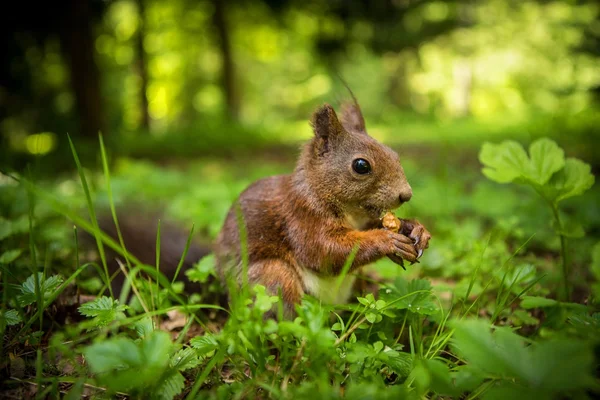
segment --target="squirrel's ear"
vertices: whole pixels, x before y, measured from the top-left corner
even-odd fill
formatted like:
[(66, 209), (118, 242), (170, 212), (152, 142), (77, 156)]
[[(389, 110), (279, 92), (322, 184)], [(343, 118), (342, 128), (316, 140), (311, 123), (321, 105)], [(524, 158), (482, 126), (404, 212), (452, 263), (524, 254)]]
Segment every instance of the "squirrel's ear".
[(366, 133), (365, 121), (359, 106), (356, 102), (354, 103), (347, 103), (343, 105), (342, 114), (342, 123), (345, 129), (350, 132)]
[(336, 138), (342, 135), (345, 131), (334, 110), (329, 104), (325, 104), (317, 109), (312, 116), (311, 124), (313, 128), (319, 149), (319, 153), (322, 154), (326, 153), (329, 149), (330, 142)]

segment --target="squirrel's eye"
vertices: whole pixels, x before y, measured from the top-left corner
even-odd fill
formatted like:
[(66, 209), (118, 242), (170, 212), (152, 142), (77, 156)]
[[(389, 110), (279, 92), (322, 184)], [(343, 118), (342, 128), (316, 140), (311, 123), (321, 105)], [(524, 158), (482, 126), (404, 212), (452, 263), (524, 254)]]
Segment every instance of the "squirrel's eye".
[(360, 158), (353, 160), (352, 166), (354, 171), (359, 174), (366, 174), (370, 172), (371, 172), (371, 168), (370, 164), (367, 160)]

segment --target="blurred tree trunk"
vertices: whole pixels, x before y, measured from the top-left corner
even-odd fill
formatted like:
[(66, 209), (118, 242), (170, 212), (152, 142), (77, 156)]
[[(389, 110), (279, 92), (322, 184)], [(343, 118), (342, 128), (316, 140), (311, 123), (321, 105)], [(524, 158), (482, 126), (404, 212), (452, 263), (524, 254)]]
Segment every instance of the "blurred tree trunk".
[(92, 15), (88, 1), (74, 0), (68, 0), (63, 4), (64, 20), (60, 32), (61, 45), (70, 73), (71, 86), (75, 97), (81, 135), (87, 137), (97, 137), (99, 131), (104, 131), (104, 120), (100, 84), (100, 73), (94, 59), (95, 44), (91, 29)]
[(221, 54), (222, 64), (221, 84), (225, 94), (227, 109), (227, 113), (230, 119), (237, 120), (239, 116), (239, 111), (240, 105), (235, 76), (235, 67), (232, 55), (230, 37), (227, 23), (226, 0), (212, 0), (213, 4), (215, 8), (213, 16), (213, 23), (217, 31), (219, 49)]
[(148, 76), (145, 49), (144, 51), (145, 26), (146, 22), (145, 15), (145, 9), (144, 0), (137, 0), (139, 16), (139, 26), (136, 45), (137, 46), (138, 60), (138, 72), (140, 79), (140, 97), (141, 117), (140, 126), (143, 130), (148, 131), (150, 127), (149, 104), (147, 96)]

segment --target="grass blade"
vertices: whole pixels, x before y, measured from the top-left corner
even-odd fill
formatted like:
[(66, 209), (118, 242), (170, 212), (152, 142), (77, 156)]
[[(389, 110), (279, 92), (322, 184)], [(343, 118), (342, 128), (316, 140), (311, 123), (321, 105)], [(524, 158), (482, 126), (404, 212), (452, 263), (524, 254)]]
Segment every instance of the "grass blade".
[(112, 298), (113, 296), (112, 287), (110, 283), (110, 276), (102, 241), (99, 236), (99, 228), (97, 218), (95, 212), (93, 203), (85, 174), (77, 152), (71, 138), (67, 135), (72, 154), (75, 161), (78, 172), (85, 195), (92, 226), (99, 253), (105, 273), (106, 284)]

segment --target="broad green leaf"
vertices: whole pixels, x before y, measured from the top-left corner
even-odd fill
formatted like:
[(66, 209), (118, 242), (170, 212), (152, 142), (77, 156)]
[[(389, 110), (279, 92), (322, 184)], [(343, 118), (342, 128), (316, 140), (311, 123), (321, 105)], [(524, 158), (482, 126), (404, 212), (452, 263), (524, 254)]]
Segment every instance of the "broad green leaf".
[(554, 340), (552, 341), (534, 344), (531, 349), (533, 363), (529, 369), (531, 373), (530, 381), (530, 385), (546, 389), (551, 389), (555, 391), (561, 391), (581, 389), (592, 387), (594, 383), (593, 370), (594, 372), (594, 350), (586, 341), (564, 340)]
[(554, 397), (547, 391), (543, 390), (543, 388), (527, 388), (509, 381), (501, 381), (492, 386), (485, 392), (481, 398), (485, 400), (504, 400), (508, 399), (513, 400), (529, 400), (533, 399), (538, 400), (549, 400)]
[(457, 388), (463, 391), (472, 391), (476, 389), (483, 382), (486, 377), (479, 369), (467, 364), (468, 365), (462, 365), (456, 368), (451, 374)]
[(411, 371), (413, 362), (413, 358), (411, 354), (404, 352), (399, 352), (392, 349), (387, 346), (382, 352), (378, 354), (378, 358), (387, 365), (402, 378), (408, 377)]
[(520, 144), (514, 141), (506, 141), (499, 144), (493, 144), (488, 142), (484, 143), (479, 155), (479, 159), (484, 165), (483, 174), (491, 180), (501, 183), (508, 183), (523, 176), (529, 168), (529, 161), (526, 152)]
[(153, 320), (149, 317), (145, 317), (140, 320), (134, 323), (132, 327), (136, 332), (138, 336), (138, 337), (143, 338), (147, 336), (152, 332), (154, 331), (154, 324)]
[(455, 329), (453, 340), (453, 346), (456, 352), (468, 361), (473, 366), (489, 374), (505, 377), (520, 378), (526, 376), (530, 364), (529, 355), (525, 348), (521, 337), (506, 329), (496, 329), (492, 335), (489, 322), (482, 320), (462, 320), (452, 322)]
[(542, 138), (532, 143), (529, 148), (530, 158), (528, 177), (530, 180), (541, 186), (545, 185), (549, 181), (553, 174), (565, 166), (564, 155), (564, 151), (553, 141), (546, 138)]
[(168, 364), (170, 358), (169, 355), (171, 352), (172, 344), (170, 336), (167, 332), (157, 330), (142, 341), (141, 346), (142, 354), (146, 365), (162, 366)]
[(112, 322), (120, 316), (124, 310), (128, 308), (126, 305), (120, 305), (118, 300), (115, 300), (109, 297), (103, 296), (84, 304), (79, 307), (78, 310), (82, 315), (95, 318), (94, 322), (97, 327), (105, 326)]
[(433, 300), (431, 292), (431, 284), (428, 280), (420, 279), (415, 279), (408, 282), (404, 279), (399, 277), (395, 281), (393, 286), (387, 286), (384, 288), (380, 289), (380, 297), (387, 302), (388, 307), (399, 309), (407, 309), (412, 312), (424, 315), (431, 315), (437, 312), (438, 306)]
[(548, 307), (554, 307), (560, 303), (555, 300), (551, 299), (542, 297), (532, 296), (524, 296), (522, 299), (520, 304), (522, 308), (529, 309), (533, 308)]
[(538, 187), (543, 187), (554, 178), (553, 175), (562, 170), (566, 165), (563, 150), (553, 141), (546, 138), (541, 138), (532, 143), (529, 148), (529, 157), (521, 145), (514, 141), (505, 141), (499, 144), (484, 143), (478, 157), (484, 166), (482, 173), (490, 179), (499, 183), (520, 182), (525, 182)]
[(12, 249), (14, 250), (9, 250), (0, 255), (0, 264), (7, 264), (11, 263), (15, 260), (22, 254), (22, 250), (20, 249)]
[(448, 366), (442, 362), (434, 359), (427, 359), (423, 361), (429, 373), (431, 381), (430, 388), (439, 395), (447, 395), (455, 397), (459, 395), (460, 391), (454, 386)]
[(551, 197), (554, 201), (559, 202), (568, 198), (580, 195), (593, 186), (595, 178), (591, 171), (590, 165), (578, 159), (572, 158), (567, 158), (564, 168), (554, 175), (552, 179), (549, 183), (550, 187), (549, 191)]
[(185, 385), (185, 379), (183, 375), (176, 370), (169, 372), (162, 380), (160, 384), (154, 392), (152, 398), (160, 399), (165, 400), (171, 400), (180, 393), (184, 389)]
[(12, 326), (18, 324), (23, 321), (22, 320), (16, 309), (9, 309), (2, 315), (0, 315), (0, 318), (3, 318), (7, 326)]
[(190, 344), (192, 348), (196, 349), (198, 354), (203, 356), (213, 350), (217, 349), (219, 344), (214, 336), (210, 334), (205, 334), (207, 335), (194, 337), (190, 340)]
[(96, 378), (111, 391), (146, 391), (163, 383), (160, 379), (169, 366), (169, 354), (173, 347), (169, 334), (162, 331), (154, 331), (151, 335), (137, 343), (130, 339), (121, 337), (100, 341), (85, 348), (83, 352), (92, 373), (97, 374)]
[(175, 369), (179, 371), (183, 371), (195, 367), (201, 362), (195, 350), (190, 348), (186, 348), (180, 350), (171, 357), (170, 363), (170, 367)]
[[(35, 286), (35, 276), (31, 275), (21, 286), (21, 295), (18, 296), (18, 301), (22, 307), (33, 303), (37, 301)], [(62, 277), (55, 275), (43, 280), (43, 275), (40, 271), (38, 274), (38, 280), (43, 299), (49, 298), (56, 291), (63, 281)]]
[(123, 311), (128, 307), (124, 305), (119, 305), (119, 300), (115, 300), (111, 298), (106, 296), (102, 296), (90, 302), (85, 303), (80, 306), (77, 310), (83, 315), (89, 317), (94, 317), (102, 314), (106, 312), (116, 310)]
[(133, 340), (126, 338), (119, 337), (111, 340), (104, 340), (93, 344), (84, 349), (84, 354), (91, 371), (96, 374), (105, 373), (114, 370), (123, 368), (140, 366), (144, 363), (138, 348)]

